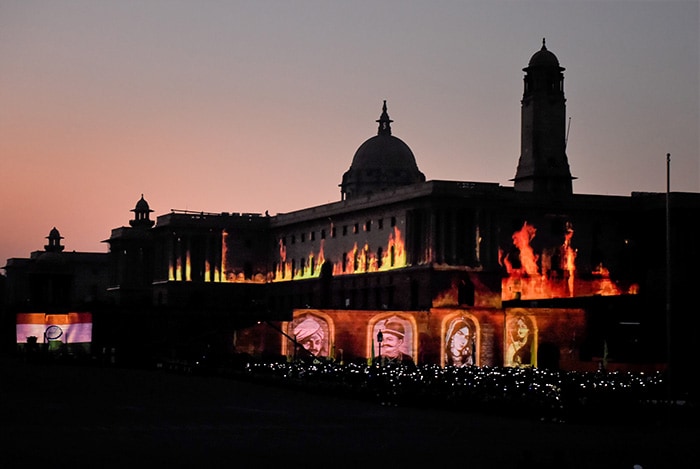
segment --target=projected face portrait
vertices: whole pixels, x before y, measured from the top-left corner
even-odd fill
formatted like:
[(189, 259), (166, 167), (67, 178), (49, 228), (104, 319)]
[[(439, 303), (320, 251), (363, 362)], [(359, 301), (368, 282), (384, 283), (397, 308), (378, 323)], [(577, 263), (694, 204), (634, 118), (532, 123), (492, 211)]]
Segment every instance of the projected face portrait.
[(475, 360), (474, 339), (474, 333), (475, 329), (472, 322), (464, 318), (457, 318), (450, 323), (445, 339), (445, 365), (459, 367), (473, 365)]
[(375, 337), (379, 337), (380, 330), (382, 339), (379, 343), (379, 356), (381, 363), (386, 364), (396, 363), (397, 364), (413, 364), (414, 362), (410, 353), (410, 335), (411, 329), (409, 323), (397, 317), (393, 317), (379, 322), (375, 327)]
[(291, 330), (293, 336), (299, 344), (313, 356), (328, 356), (328, 326), (324, 320), (312, 315), (308, 314), (300, 316), (294, 320)]
[(518, 366), (531, 365), (532, 361), (532, 349), (533, 327), (530, 319), (523, 315), (516, 315), (508, 321), (506, 340), (505, 366)]

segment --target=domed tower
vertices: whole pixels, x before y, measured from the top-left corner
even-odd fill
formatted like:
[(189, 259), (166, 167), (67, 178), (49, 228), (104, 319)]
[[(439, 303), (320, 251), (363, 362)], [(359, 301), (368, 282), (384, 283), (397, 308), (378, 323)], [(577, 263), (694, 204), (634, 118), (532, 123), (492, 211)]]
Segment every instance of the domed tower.
[(527, 73), (524, 78), (524, 92), (521, 104), (521, 152), (516, 174), (513, 180), (516, 191), (562, 195), (572, 195), (572, 179), (566, 153), (566, 113), (563, 68), (554, 54), (547, 49), (543, 38), (542, 48), (532, 56), (527, 67), (522, 70)]
[(129, 221), (129, 224), (133, 227), (139, 227), (150, 228), (154, 225), (155, 221), (150, 219), (150, 213), (154, 211), (150, 209), (149, 205), (142, 194), (140, 200), (136, 204), (135, 208), (131, 210), (135, 214), (134, 219)]
[(150, 213), (153, 212), (142, 194), (132, 211), (135, 217), (129, 221), (130, 227), (121, 227), (112, 229), (110, 238), (104, 241), (109, 243), (109, 290), (112, 300), (123, 305), (148, 305), (152, 300), (152, 290), (154, 263), (154, 245), (152, 228), (156, 222), (150, 219)]
[(63, 239), (56, 227), (53, 227), (48, 236), (47, 235), (48, 244), (44, 246), (46, 252), (61, 252), (64, 250), (64, 246), (61, 243), (61, 239)]
[(410, 148), (400, 139), (391, 135), (391, 120), (387, 112), (386, 100), (384, 100), (381, 116), (378, 120), (378, 135), (366, 140), (356, 151), (349, 170), (344, 173), (341, 185), (341, 200), (349, 200), (354, 198), (374, 194), (398, 187), (426, 181), (425, 175), (418, 169), (415, 158)]

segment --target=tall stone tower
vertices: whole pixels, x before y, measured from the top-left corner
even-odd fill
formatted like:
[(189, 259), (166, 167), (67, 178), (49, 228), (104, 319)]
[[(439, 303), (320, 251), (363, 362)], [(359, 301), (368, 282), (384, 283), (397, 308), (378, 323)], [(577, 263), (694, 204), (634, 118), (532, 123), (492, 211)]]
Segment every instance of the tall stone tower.
[(521, 104), (521, 152), (513, 187), (517, 191), (554, 195), (572, 195), (572, 179), (566, 153), (566, 101), (564, 93), (564, 81), (563, 70), (556, 56), (546, 48), (545, 40), (543, 38), (542, 48), (532, 56), (527, 67), (523, 69), (525, 73), (524, 82), (524, 92)]

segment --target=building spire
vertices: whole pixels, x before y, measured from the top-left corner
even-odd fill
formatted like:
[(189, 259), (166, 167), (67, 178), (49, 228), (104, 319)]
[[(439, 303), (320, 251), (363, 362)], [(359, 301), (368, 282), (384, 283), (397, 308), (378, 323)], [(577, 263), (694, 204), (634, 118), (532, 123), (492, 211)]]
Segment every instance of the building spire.
[(382, 113), (380, 117), (376, 122), (380, 123), (379, 124), (378, 131), (378, 135), (391, 135), (391, 127), (390, 125), (393, 120), (391, 120), (387, 112), (386, 100), (384, 100), (383, 103)]

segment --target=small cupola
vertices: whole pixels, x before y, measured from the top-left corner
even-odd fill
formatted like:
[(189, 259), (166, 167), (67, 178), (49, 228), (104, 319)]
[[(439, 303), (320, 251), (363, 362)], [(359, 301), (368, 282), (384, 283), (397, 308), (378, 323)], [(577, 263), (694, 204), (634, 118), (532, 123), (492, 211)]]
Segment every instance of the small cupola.
[(48, 244), (44, 246), (46, 252), (61, 252), (64, 250), (64, 246), (61, 243), (61, 239), (63, 239), (56, 227), (53, 227), (49, 234), (46, 238), (48, 239)]
[(129, 222), (132, 227), (144, 227), (149, 228), (153, 226), (156, 221), (150, 220), (150, 213), (154, 211), (150, 209), (148, 202), (144, 198), (142, 193), (140, 200), (137, 201), (135, 208), (131, 210), (134, 214), (134, 219)]

